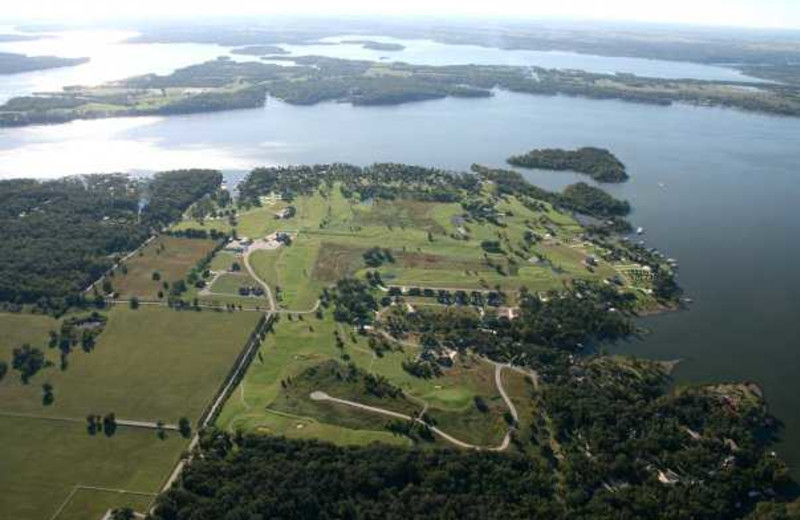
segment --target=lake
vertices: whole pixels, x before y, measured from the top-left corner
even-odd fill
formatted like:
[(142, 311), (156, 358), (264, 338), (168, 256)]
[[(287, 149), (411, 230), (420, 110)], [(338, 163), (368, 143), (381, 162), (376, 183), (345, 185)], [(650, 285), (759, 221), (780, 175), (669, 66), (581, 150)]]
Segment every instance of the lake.
[[(795, 372), (800, 366), (800, 282), (800, 220), (797, 216), (800, 120), (721, 109), (683, 106), (663, 107), (562, 97), (543, 97), (500, 92), (488, 99), (449, 99), (389, 107), (359, 107), (334, 103), (298, 108), (270, 99), (266, 108), (166, 118), (153, 117), (74, 122), (67, 125), (0, 130), (0, 178), (24, 176), (53, 177), (74, 173), (151, 170), (184, 167), (215, 167), (236, 172), (258, 165), (343, 161), (364, 164), (376, 161), (395, 161), (465, 170), (473, 162), (502, 166), (506, 157), (536, 147), (602, 146), (610, 148), (627, 164), (632, 179), (623, 185), (607, 187), (614, 195), (630, 200), (636, 210), (630, 220), (646, 229), (646, 240), (680, 262), (680, 281), (694, 301), (690, 310), (649, 318), (641, 322), (653, 332), (645, 339), (615, 346), (617, 351), (664, 359), (683, 358), (675, 375), (678, 381), (754, 380), (763, 385), (773, 412), (787, 424), (779, 451), (795, 469), (800, 468), (800, 378)], [(583, 177), (560, 172), (527, 172), (531, 181), (554, 190)]]

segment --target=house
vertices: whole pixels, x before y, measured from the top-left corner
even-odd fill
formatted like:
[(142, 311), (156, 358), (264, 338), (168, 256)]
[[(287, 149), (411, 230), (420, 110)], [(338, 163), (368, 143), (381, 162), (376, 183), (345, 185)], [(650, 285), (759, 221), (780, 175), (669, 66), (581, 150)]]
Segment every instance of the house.
[(293, 217), (296, 213), (296, 208), (293, 206), (288, 206), (275, 213), (275, 219), (289, 219)]
[(227, 251), (241, 254), (246, 252), (247, 246), (240, 241), (242, 240), (236, 240), (232, 239), (225, 245), (224, 250)]

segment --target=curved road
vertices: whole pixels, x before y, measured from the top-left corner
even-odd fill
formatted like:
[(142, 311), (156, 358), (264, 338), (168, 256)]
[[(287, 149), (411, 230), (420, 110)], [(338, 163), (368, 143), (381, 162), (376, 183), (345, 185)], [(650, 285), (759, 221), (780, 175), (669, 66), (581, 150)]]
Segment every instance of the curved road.
[(247, 252), (243, 256), (245, 267), (249, 274), (255, 281), (261, 285), (265, 292), (269, 305), (269, 312), (275, 312), (277, 308), (269, 285), (256, 274), (250, 263), (250, 255), (255, 251), (261, 250), (266, 248), (260, 246), (260, 242), (256, 242), (248, 248)]
[[(428, 426), (432, 432), (453, 444), (463, 448), (469, 449), (495, 451), (505, 451), (510, 444), (511, 436), (515, 426), (509, 428), (500, 445), (493, 447), (485, 447), (473, 445), (460, 440), (448, 434), (437, 427), (428, 424), (421, 419), (422, 413), (417, 418), (401, 413), (348, 400), (333, 397), (322, 391), (315, 391), (310, 394), (311, 399), (317, 401), (327, 401), (404, 420), (408, 420)], [(495, 363), (495, 380), (497, 387), (515, 422), (518, 422), (518, 412), (502, 385), (502, 369), (506, 366), (498, 363)]]

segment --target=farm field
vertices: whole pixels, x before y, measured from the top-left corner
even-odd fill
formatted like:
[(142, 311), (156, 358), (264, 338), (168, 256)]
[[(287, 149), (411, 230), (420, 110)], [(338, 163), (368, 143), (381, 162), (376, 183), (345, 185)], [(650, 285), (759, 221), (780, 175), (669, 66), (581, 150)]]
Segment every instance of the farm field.
[[(50, 518), (64, 504), (56, 520), (98, 518), (111, 506), (132, 505), (141, 509), (154, 497), (146, 494), (129, 494), (80, 488), (65, 502), (76, 485), (155, 494), (189, 441), (173, 430), (160, 440), (153, 428), (136, 428), (119, 425), (114, 436), (87, 432), (86, 415), (114, 413), (117, 419), (175, 424), (181, 416), (196, 421), (221, 384), (261, 315), (257, 313), (175, 311), (164, 307), (140, 307), (137, 311), (118, 305), (104, 313), (109, 319), (94, 348), (88, 352), (74, 346), (65, 371), (59, 368), (58, 348), (48, 348), (48, 331), (59, 329), (59, 321), (44, 316), (0, 314), (0, 360), (9, 361), (9, 370), (0, 385), (0, 457), (4, 462), (4, 471), (0, 472), (0, 509), (16, 519)], [(11, 349), (25, 341), (44, 351), (52, 366), (43, 368), (24, 385), (17, 371), (10, 368)], [(49, 382), (54, 388), (54, 402), (44, 405), (41, 385)]]
[[(164, 440), (157, 438), (154, 431), (120, 426), (112, 438), (102, 434), (88, 435), (85, 424), (39, 419), (0, 416), (0, 457), (3, 461), (3, 469), (0, 473), (0, 508), (3, 518), (19, 520), (37, 520), (41, 519), (70, 520), (98, 519), (111, 507), (131, 506), (141, 508), (152, 500), (188, 441), (173, 431)], [(77, 485), (129, 491), (143, 494), (124, 494), (81, 489), (69, 497)], [(65, 508), (54, 517), (62, 504)]]
[[(17, 313), (0, 313), (0, 360), (10, 364), (13, 349), (27, 343), (34, 347), (45, 348), (49, 338), (49, 331), (58, 329), (61, 321), (49, 316)], [(0, 393), (4, 384), (11, 384), (4, 380), (13, 378), (14, 374), (10, 371), (0, 382)], [(59, 357), (53, 354), (47, 358), (53, 362)]]
[[(78, 348), (70, 354), (68, 368), (62, 371), (57, 365), (44, 369), (31, 378), (28, 384), (22, 384), (14, 371), (10, 371), (0, 387), (2, 398), (0, 412), (72, 417), (83, 420), (89, 413), (114, 413), (120, 418), (175, 423), (180, 416), (196, 419), (227, 373), (260, 316), (256, 313), (238, 313), (175, 311), (164, 308), (143, 307), (133, 310), (118, 305), (108, 312), (109, 320), (94, 349), (87, 353)], [(55, 401), (49, 406), (42, 406), (41, 386), (45, 381), (54, 385)]]
[[(164, 282), (171, 284), (186, 277), (190, 270), (213, 250), (216, 244), (213, 240), (193, 239), (161, 235), (147, 244), (142, 250), (124, 263), (124, 267), (116, 269), (113, 277), (109, 277), (114, 290), (122, 300), (135, 296), (144, 300), (157, 300), (159, 291), (168, 292), (164, 287)], [(160, 275), (158, 280), (153, 280), (156, 272)]]

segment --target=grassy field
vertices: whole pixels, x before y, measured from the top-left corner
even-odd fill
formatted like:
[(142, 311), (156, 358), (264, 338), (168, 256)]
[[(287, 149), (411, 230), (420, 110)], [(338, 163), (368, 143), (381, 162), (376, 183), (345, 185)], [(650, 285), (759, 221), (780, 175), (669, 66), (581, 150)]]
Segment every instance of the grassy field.
[[(70, 417), (82, 419), (88, 414), (113, 412), (120, 418), (155, 421), (159, 419), (174, 423), (181, 416), (196, 419), (224, 378), (259, 318), (258, 313), (229, 313), (174, 311), (164, 308), (142, 307), (135, 311), (119, 305), (109, 312), (109, 320), (94, 349), (88, 353), (78, 348), (69, 355), (69, 367), (63, 371), (56, 366), (42, 370), (25, 385), (14, 372), (0, 386), (0, 412), (7, 412)], [(54, 386), (55, 400), (50, 406), (43, 406), (41, 384), (48, 382)]]
[[(287, 221), (276, 221), (270, 208), (257, 208), (239, 215), (238, 235), (257, 236), (277, 230), (297, 232), (293, 245), (275, 250), (254, 252), (249, 259), (257, 275), (277, 290), (279, 307), (295, 311), (312, 307), (320, 291), (345, 276), (363, 277), (368, 270), (378, 270), (386, 284), (458, 289), (504, 289), (512, 292), (523, 285), (534, 291), (558, 289), (575, 278), (599, 280), (615, 275), (614, 267), (600, 260), (593, 269), (587, 268), (587, 258), (597, 252), (581, 240), (582, 227), (571, 217), (544, 204), (537, 208), (526, 207), (513, 197), (500, 200), (495, 207), (505, 213), (503, 226), (475, 220), (463, 220), (462, 205), (399, 200), (360, 202), (345, 199), (338, 189), (296, 199), (297, 216)], [(386, 418), (344, 406), (312, 401), (307, 396), (316, 389), (367, 404), (372, 397), (330, 379), (307, 379), (307, 370), (333, 360), (355, 363), (362, 371), (383, 376), (402, 389), (409, 400), (381, 403), (382, 407), (404, 413), (428, 405), (428, 414), (442, 429), (467, 442), (488, 446), (499, 444), (508, 428), (504, 415), (508, 411), (495, 385), (494, 366), (471, 355), (462, 355), (439, 377), (425, 380), (410, 375), (401, 368), (401, 363), (417, 354), (416, 349), (408, 346), (376, 356), (363, 337), (356, 337), (327, 314), (322, 320), (307, 314), (302, 321), (282, 319), (263, 346), (257, 358), (218, 420), (221, 427), (301, 437), (320, 436), (340, 444), (363, 443), (374, 441), (408, 442), (385, 432)], [(524, 417), (533, 417), (531, 391), (523, 376), (506, 371), (511, 393)], [(366, 266), (363, 254), (373, 246), (390, 249), (395, 260), (375, 268)], [(484, 241), (497, 241), (503, 253), (486, 253), (480, 244)], [(346, 339), (343, 351), (336, 348), (333, 336), (335, 329)], [(488, 411), (477, 410), (476, 398), (487, 404)], [(540, 237), (534, 242), (525, 241), (531, 231)]]
[[(494, 384), (494, 366), (473, 356), (462, 356), (438, 378), (423, 379), (410, 375), (401, 368), (401, 362), (415, 354), (416, 350), (410, 347), (376, 356), (363, 336), (351, 335), (350, 330), (335, 322), (328, 316), (321, 320), (307, 316), (301, 321), (282, 318), (262, 346), (258, 356), (221, 414), (218, 423), (222, 428), (264, 432), (303, 438), (317, 435), (339, 444), (366, 443), (374, 441), (409, 443), (408, 439), (393, 436), (384, 429), (389, 417), (329, 403), (312, 401), (308, 396), (315, 390), (324, 391), (332, 396), (415, 416), (427, 404), (429, 414), (442, 429), (467, 442), (490, 446), (499, 444), (508, 428), (502, 417), (506, 410)], [(348, 384), (326, 374), (328, 363), (339, 362), (344, 366), (350, 360), (363, 372), (384, 376), (392, 384), (402, 389), (406, 397), (402, 399), (377, 398), (365, 392), (361, 384)], [(491, 410), (487, 413), (478, 412), (474, 402), (476, 396), (484, 398)], [(346, 342), (342, 350), (336, 347), (334, 333), (337, 329)], [(323, 375), (308, 377), (308, 369), (320, 371)]]
[[(142, 299), (153, 300), (158, 299), (159, 290), (167, 293), (163, 286), (164, 282), (173, 283), (186, 277), (190, 270), (213, 250), (216, 244), (213, 240), (191, 239), (162, 235), (151, 241), (136, 255), (124, 263), (127, 274), (121, 268), (116, 270), (111, 280), (114, 289), (122, 299), (136, 296)], [(160, 274), (160, 280), (154, 280), (152, 275), (156, 272)]]
[[(3, 468), (0, 474), (0, 517), (17, 520), (46, 520), (52, 517), (77, 485), (150, 493), (157, 492), (170, 469), (186, 446), (186, 440), (176, 434), (168, 435), (165, 440), (158, 439), (152, 430), (120, 427), (112, 438), (101, 434), (93, 436), (88, 435), (84, 424), (38, 419), (8, 417), (0, 415), (0, 458)], [(105, 493), (86, 490), (75, 493), (55, 520), (96, 520), (110, 507), (128, 505), (141, 507), (150, 502), (146, 496)]]
[[(58, 320), (41, 316), (0, 314), (0, 358), (10, 363), (10, 350), (26, 341), (43, 350), (54, 365), (43, 369), (23, 385), (17, 372), (11, 369), (0, 385), (0, 458), (4, 467), (0, 474), (0, 517), (19, 519), (49, 519), (77, 485), (155, 494), (188, 441), (173, 431), (162, 441), (153, 430), (120, 426), (114, 436), (88, 435), (85, 416), (113, 412), (118, 419), (174, 423), (183, 415), (195, 421), (216, 392), (261, 315), (259, 313), (174, 311), (163, 307), (142, 307), (135, 311), (119, 305), (107, 312), (108, 322), (92, 352), (74, 348), (65, 371), (58, 368), (58, 349), (47, 348), (48, 330), (58, 329)], [(56, 519), (97, 519), (110, 507), (124, 505), (144, 507), (152, 496), (79, 488)], [(48, 406), (42, 402), (42, 386), (46, 381), (54, 386), (55, 401)]]
[[(0, 313), (0, 360), (8, 364), (9, 372), (0, 383), (0, 396), (5, 386), (10, 385), (17, 375), (11, 368), (12, 353), (13, 349), (25, 344), (45, 350), (49, 339), (49, 332), (60, 328), (60, 321), (48, 316), (25, 314)], [(49, 352), (48, 360), (56, 363), (59, 358), (56, 352)]]

